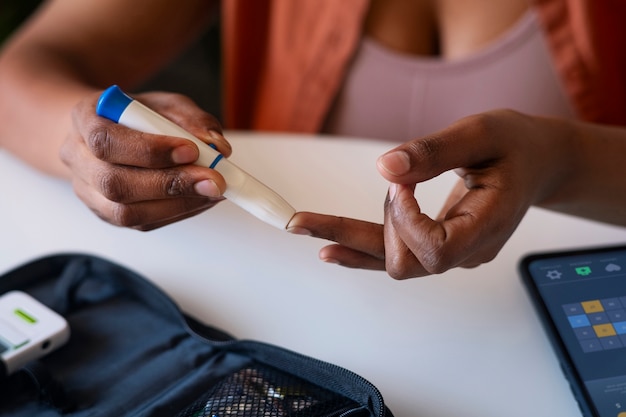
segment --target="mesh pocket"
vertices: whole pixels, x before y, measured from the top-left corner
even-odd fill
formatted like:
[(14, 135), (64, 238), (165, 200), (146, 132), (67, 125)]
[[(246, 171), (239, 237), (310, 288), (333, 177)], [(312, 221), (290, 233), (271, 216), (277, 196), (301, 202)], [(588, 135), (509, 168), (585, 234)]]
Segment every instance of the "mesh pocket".
[(178, 417), (223, 417), (227, 416), (246, 417), (330, 417), (337, 416), (349, 410), (360, 408), (356, 402), (333, 392), (309, 383), (291, 375), (269, 367), (255, 365), (241, 370), (223, 379), (191, 406), (178, 415)]

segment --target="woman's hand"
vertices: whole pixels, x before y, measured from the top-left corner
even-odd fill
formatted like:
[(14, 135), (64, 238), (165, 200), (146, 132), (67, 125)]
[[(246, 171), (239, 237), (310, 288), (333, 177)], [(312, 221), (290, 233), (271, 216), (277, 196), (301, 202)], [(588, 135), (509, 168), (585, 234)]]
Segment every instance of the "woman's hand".
[[(225, 180), (217, 171), (193, 165), (199, 154), (197, 146), (189, 140), (166, 136), (154, 135), (135, 131), (96, 115), (96, 107), (99, 93), (85, 99), (73, 109), (73, 128), (62, 146), (60, 154), (62, 160), (70, 168), (72, 184), (77, 195), (91, 210), (104, 220), (114, 225), (143, 230), (151, 230), (197, 214), (213, 206), (223, 199), (222, 194), (226, 188)], [(231, 155), (231, 147), (221, 134), (221, 126), (215, 118), (200, 109), (189, 99), (179, 94), (163, 93), (145, 93), (134, 97), (149, 107), (173, 121), (207, 143), (213, 143), (225, 157)]]
[[(319, 251), (321, 259), (348, 267), (385, 270), (394, 278), (402, 279), (440, 273), (455, 267), (474, 267), (493, 259), (514, 231), (530, 206), (544, 200), (568, 173), (569, 146), (564, 145), (562, 124), (546, 119), (535, 118), (510, 111), (495, 111), (466, 118), (436, 134), (408, 142), (382, 155), (377, 162), (379, 172), (391, 183), (385, 203), (384, 225), (312, 213), (298, 213), (289, 225), (289, 231), (335, 241), (336, 245), (326, 246)], [(433, 219), (422, 213), (414, 194), (415, 185), (452, 169), (461, 177), (437, 217)]]

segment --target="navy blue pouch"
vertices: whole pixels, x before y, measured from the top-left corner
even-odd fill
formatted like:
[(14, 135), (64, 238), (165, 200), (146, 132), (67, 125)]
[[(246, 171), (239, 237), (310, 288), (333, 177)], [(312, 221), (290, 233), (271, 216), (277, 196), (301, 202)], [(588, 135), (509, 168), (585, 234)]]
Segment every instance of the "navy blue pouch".
[(365, 379), (343, 368), (266, 343), (235, 339), (225, 332), (195, 320), (182, 312), (168, 296), (137, 273), (102, 258), (84, 254), (59, 254), (37, 259), (0, 276), (0, 294), (13, 290), (23, 290), (65, 317), (71, 329), (70, 341), (57, 350), (0, 381), (0, 416), (25, 417), (114, 417), (128, 416), (217, 417), (340, 417), (393, 417), (378, 390)]

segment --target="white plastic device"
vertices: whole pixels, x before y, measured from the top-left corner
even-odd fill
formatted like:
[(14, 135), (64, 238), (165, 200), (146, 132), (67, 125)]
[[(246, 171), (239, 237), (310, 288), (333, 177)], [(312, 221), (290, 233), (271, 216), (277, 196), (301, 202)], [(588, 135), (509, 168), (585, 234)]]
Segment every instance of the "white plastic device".
[(3, 368), (0, 372), (9, 375), (20, 369), (29, 362), (45, 355), (60, 347), (69, 339), (70, 331), (67, 321), (61, 316), (31, 296), (21, 291), (12, 291), (0, 296), (0, 356)]
[(227, 188), (224, 194), (226, 198), (253, 215), (267, 223), (280, 229), (285, 230), (296, 211), (280, 195), (240, 168), (225, 158), (220, 153), (179, 126), (126, 94), (118, 87), (114, 85), (103, 92), (98, 102), (96, 110), (97, 114), (132, 129), (148, 133), (166, 135), (184, 138), (192, 141), (198, 146), (200, 154), (196, 164), (217, 170), (226, 180)]

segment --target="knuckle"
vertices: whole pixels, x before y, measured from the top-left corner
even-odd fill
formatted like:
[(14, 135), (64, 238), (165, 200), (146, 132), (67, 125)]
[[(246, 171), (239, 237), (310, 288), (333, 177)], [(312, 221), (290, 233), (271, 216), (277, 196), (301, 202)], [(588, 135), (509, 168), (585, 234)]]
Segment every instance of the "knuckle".
[(169, 105), (169, 107), (176, 107), (173, 103), (190, 105), (190, 104), (194, 103), (191, 98), (181, 93), (175, 92), (169, 92), (163, 95), (166, 99), (162, 102), (166, 105)]
[(465, 121), (471, 128), (474, 134), (486, 138), (490, 138), (499, 139), (501, 135), (509, 132), (511, 128), (507, 128), (512, 118), (520, 118), (522, 114), (510, 109), (499, 109), (491, 111), (477, 114), (466, 117)]
[(93, 153), (98, 159), (103, 160), (107, 160), (112, 153), (112, 147), (113, 138), (110, 133), (108, 129), (104, 128), (96, 128), (88, 135), (87, 140), (88, 145)]
[(437, 245), (425, 246), (423, 253), (421, 254), (420, 261), (425, 270), (430, 274), (440, 274), (447, 271), (454, 266), (449, 253), (443, 248)]
[(111, 218), (109, 222), (115, 225), (122, 227), (136, 228), (139, 224), (140, 217), (137, 212), (133, 209), (131, 205), (121, 204), (115, 204), (112, 209)]
[(385, 268), (389, 276), (395, 280), (403, 280), (421, 275), (423, 275), (421, 268), (414, 255), (407, 247), (402, 253), (397, 253), (389, 255), (385, 257)]
[(429, 161), (433, 158), (437, 156), (440, 150), (441, 146), (441, 141), (439, 136), (428, 136), (416, 141), (410, 142), (408, 146), (409, 146), (409, 152), (420, 161)]
[(134, 230), (142, 232), (146, 232), (151, 231), (157, 228), (158, 228), (158, 226), (146, 225), (137, 225), (133, 226), (128, 226)]
[(100, 219), (112, 225), (122, 227), (130, 227), (134, 228), (137, 227), (137, 219), (138, 217), (132, 208), (127, 205), (114, 203), (108, 206), (104, 209), (100, 207), (90, 207), (91, 211)]
[(492, 113), (481, 113), (477, 114), (471, 115), (466, 118), (466, 122), (468, 123), (476, 130), (480, 133), (486, 133), (490, 130), (493, 123), (494, 117)]
[(169, 171), (165, 173), (165, 176), (163, 180), (163, 187), (164, 191), (168, 197), (175, 197), (185, 195), (189, 187), (188, 181), (178, 172)]
[(497, 257), (498, 251), (496, 250), (497, 251), (493, 251), (486, 254), (482, 257), (477, 260), (478, 265), (479, 264), (483, 264), (488, 263), (492, 261)]
[(386, 265), (386, 270), (389, 276), (393, 279), (398, 281), (401, 280), (408, 278), (408, 275), (404, 268), (400, 268), (395, 266), (396, 265), (388, 265), (387, 267)]
[(123, 202), (127, 195), (128, 194), (123, 180), (115, 169), (105, 172), (100, 175), (99, 184), (100, 191), (103, 196), (109, 200), (115, 202)]
[(427, 170), (438, 169), (442, 162), (442, 157), (445, 153), (443, 152), (447, 142), (444, 137), (438, 134), (424, 137), (408, 143), (408, 148), (406, 149), (411, 159), (411, 166)]

